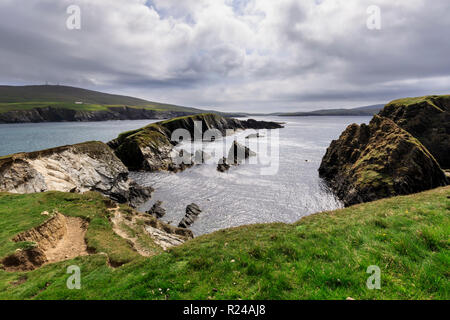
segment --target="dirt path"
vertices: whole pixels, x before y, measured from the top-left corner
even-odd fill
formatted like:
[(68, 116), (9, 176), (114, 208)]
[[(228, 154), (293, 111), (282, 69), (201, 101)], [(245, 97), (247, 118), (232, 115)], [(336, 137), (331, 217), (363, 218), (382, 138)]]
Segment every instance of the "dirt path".
[(111, 219), (113, 230), (116, 234), (130, 242), (135, 250), (142, 256), (148, 257), (154, 254), (154, 253), (150, 251), (146, 248), (141, 245), (138, 240), (139, 240), (137, 236), (131, 237), (127, 232), (122, 229), (122, 225), (128, 226), (129, 228), (133, 229), (133, 221), (128, 221), (125, 219), (120, 211), (120, 207), (118, 205), (116, 208), (108, 209), (115, 215)]
[(67, 232), (61, 240), (57, 243), (56, 247), (46, 250), (45, 254), (48, 260), (48, 263), (58, 262), (59, 261), (71, 259), (79, 256), (83, 256), (88, 255), (87, 246), (85, 240), (85, 236), (87, 227), (86, 222), (79, 218), (70, 217), (66, 217), (66, 224)]

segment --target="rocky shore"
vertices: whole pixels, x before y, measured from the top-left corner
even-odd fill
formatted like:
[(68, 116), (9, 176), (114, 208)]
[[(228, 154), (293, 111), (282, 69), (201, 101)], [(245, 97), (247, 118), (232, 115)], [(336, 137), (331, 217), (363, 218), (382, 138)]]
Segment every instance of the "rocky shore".
[(81, 193), (88, 191), (97, 191), (120, 203), (127, 203), (135, 207), (149, 199), (153, 190), (141, 187), (128, 178), (128, 170), (107, 145), (101, 142), (87, 142), (81, 144), (59, 147), (35, 152), (14, 154), (0, 158), (0, 192), (21, 193), (32, 193), (50, 191), (72, 192)]
[[(173, 156), (172, 152), (177, 143), (171, 140), (173, 132), (178, 129), (184, 129), (188, 131), (192, 140), (196, 137), (203, 138), (203, 134), (208, 130), (224, 136), (228, 130), (263, 129), (273, 129), (282, 128), (282, 124), (275, 122), (257, 121), (252, 119), (243, 121), (231, 118), (222, 117), (216, 114), (202, 114), (198, 115), (177, 118), (152, 124), (143, 128), (120, 134), (118, 138), (108, 143), (125, 165), (131, 170), (156, 171), (164, 170), (177, 171), (186, 167), (184, 164), (177, 164), (172, 161)], [(201, 128), (195, 125), (196, 122), (201, 123)]]
[(343, 202), (346, 206), (393, 196), (411, 194), (438, 187), (448, 185), (448, 180), (442, 168), (448, 165), (447, 161), (449, 137), (447, 128), (450, 124), (448, 111), (450, 98), (446, 97), (433, 97), (398, 100), (389, 104), (377, 115), (372, 120), (369, 125), (360, 125), (352, 124), (343, 132), (339, 139), (332, 142), (323, 158), (319, 171), (320, 175)]
[(96, 111), (77, 110), (53, 107), (35, 108), (28, 110), (11, 111), (0, 113), (0, 123), (28, 123), (51, 122), (79, 122), (98, 121), (121, 120), (134, 120), (157, 119), (166, 119), (176, 117), (185, 116), (191, 114), (187, 112), (165, 111), (158, 111), (135, 107), (122, 106), (118, 107), (110, 107), (106, 110)]

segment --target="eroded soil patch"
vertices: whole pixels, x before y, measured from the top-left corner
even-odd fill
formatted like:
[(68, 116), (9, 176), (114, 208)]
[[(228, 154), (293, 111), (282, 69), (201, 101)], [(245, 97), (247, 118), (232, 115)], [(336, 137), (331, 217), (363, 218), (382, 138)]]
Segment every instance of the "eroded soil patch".
[(1, 262), (5, 271), (30, 271), (49, 263), (53, 263), (70, 259), (80, 256), (88, 255), (87, 246), (85, 240), (85, 236), (88, 223), (81, 218), (67, 217), (59, 213), (55, 213), (55, 215), (41, 225), (37, 227), (21, 233), (12, 239), (14, 242), (31, 242), (35, 244), (33, 248), (18, 250), (13, 254), (5, 258)]

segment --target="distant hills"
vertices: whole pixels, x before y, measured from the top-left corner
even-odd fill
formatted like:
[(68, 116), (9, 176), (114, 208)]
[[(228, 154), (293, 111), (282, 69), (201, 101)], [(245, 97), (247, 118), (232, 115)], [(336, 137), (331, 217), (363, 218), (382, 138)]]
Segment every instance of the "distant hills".
[[(170, 111), (183, 111), (191, 113), (203, 112), (199, 109), (186, 107), (149, 101), (133, 97), (104, 93), (96, 91), (67, 86), (53, 85), (36, 85), (32, 86), (0, 86), (0, 112), (2, 112), (2, 105), (9, 104), (8, 112), (13, 109), (20, 110), (21, 103), (25, 103), (28, 105), (35, 102), (41, 105), (47, 102), (54, 103), (74, 104), (81, 101), (84, 105), (105, 105), (145, 107), (148, 109), (154, 109)], [(16, 104), (16, 108), (11, 108), (11, 104)]]
[(383, 104), (376, 104), (378, 105), (373, 105), (355, 108), (349, 109), (323, 109), (314, 111), (306, 112), (282, 113), (277, 113), (274, 115), (281, 116), (372, 116), (376, 114), (382, 110), (385, 105)]
[(306, 112), (261, 114), (241, 112), (228, 113), (169, 104), (155, 102), (133, 97), (106, 93), (69, 86), (51, 85), (10, 86), (0, 85), (0, 123), (44, 122), (65, 121), (93, 121), (116, 120), (159, 119), (210, 112), (224, 116), (237, 117), (248, 117), (260, 115), (265, 116), (269, 115), (274, 116), (372, 116), (380, 111), (385, 105), (374, 105), (350, 109), (326, 109)]

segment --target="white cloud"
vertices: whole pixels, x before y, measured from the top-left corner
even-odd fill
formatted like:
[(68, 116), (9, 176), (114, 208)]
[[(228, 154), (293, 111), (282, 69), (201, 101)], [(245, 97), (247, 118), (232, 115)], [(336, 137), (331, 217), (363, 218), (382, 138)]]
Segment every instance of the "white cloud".
[[(432, 6), (423, 0), (285, 0), (281, 1), (263, 0), (27, 0), (27, 6), (19, 6), (12, 0), (3, 0), (0, 5), (0, 81), (7, 83), (41, 83), (49, 81), (126, 94), (133, 94), (153, 100), (202, 107), (217, 107), (224, 110), (246, 110), (253, 111), (309, 109), (319, 107), (336, 107), (383, 102), (396, 97), (433, 93), (444, 93), (449, 86), (450, 64), (448, 59), (450, 48), (447, 33), (450, 25), (444, 14), (450, 10), (450, 3), (445, 0), (434, 0)], [(82, 11), (82, 29), (78, 31), (65, 29), (66, 9), (69, 4), (78, 4)], [(382, 11), (382, 28), (379, 32), (366, 29), (367, 9), (368, 5), (379, 5)]]

